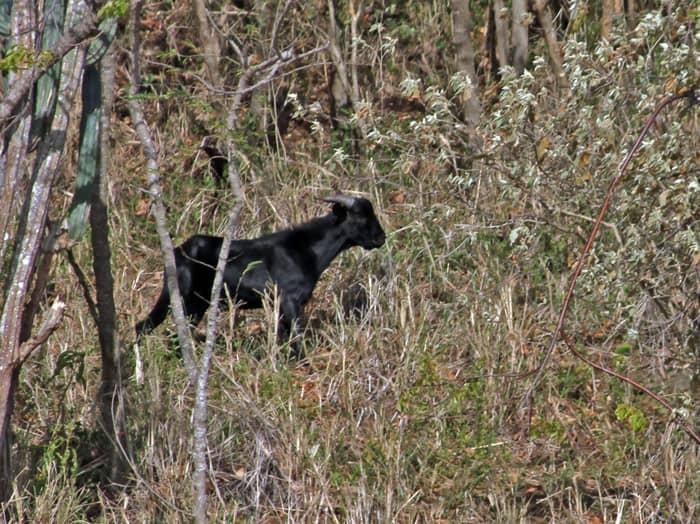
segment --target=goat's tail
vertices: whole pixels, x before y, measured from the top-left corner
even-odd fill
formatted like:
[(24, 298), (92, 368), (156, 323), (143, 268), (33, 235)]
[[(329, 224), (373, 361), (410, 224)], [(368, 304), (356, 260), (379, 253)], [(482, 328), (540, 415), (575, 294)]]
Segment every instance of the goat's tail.
[(150, 313), (144, 320), (137, 323), (135, 328), (137, 339), (149, 333), (164, 321), (169, 310), (170, 298), (167, 284), (164, 284), (162, 291), (156, 303)]

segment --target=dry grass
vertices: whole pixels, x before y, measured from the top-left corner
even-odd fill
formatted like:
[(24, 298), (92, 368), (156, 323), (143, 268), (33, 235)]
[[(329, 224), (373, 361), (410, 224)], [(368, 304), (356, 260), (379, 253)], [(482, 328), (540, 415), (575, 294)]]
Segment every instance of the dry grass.
[[(434, 204), (423, 207), (420, 193), (408, 191), (400, 204), (379, 190), (372, 196), (389, 236), (385, 249), (373, 253), (349, 252), (326, 274), (309, 309), (310, 325), (305, 336), (306, 360), (290, 362), (270, 331), (274, 303), (264, 312), (246, 313), (243, 319), (224, 318), (210, 385), (211, 516), (213, 521), (320, 522), (529, 521), (643, 522), (697, 516), (698, 452), (670, 423), (667, 415), (631, 391), (562, 354), (537, 394), (530, 439), (522, 439), (523, 426), (513, 410), (529, 379), (522, 374), (536, 365), (557, 311), (546, 303), (533, 303), (530, 281), (505, 258), (494, 256), (503, 241), (473, 242), (455, 226), (462, 216), (457, 200), (430, 195)], [(43, 521), (72, 522), (97, 511), (105, 521), (188, 522), (190, 502), (191, 392), (180, 362), (173, 354), (173, 340), (162, 330), (142, 343), (145, 383), (128, 382), (130, 441), (133, 461), (129, 487), (106, 496), (81, 480), (90, 462), (67, 446), (49, 452), (46, 441), (78, 439), (91, 423), (98, 365), (92, 329), (70, 275), (64, 274), (60, 291), (75, 308), (64, 329), (25, 373), (22, 413), (31, 413), (33, 423), (19, 422), (20, 442), (29, 443), (29, 428), (34, 427), (45, 465), (45, 481), (26, 511)], [(115, 210), (115, 268), (124, 346), (129, 347), (131, 325), (146, 312), (160, 285), (156, 244), (119, 241), (142, 236), (126, 230), (129, 201)], [(251, 191), (242, 231), (255, 231), (259, 219), (269, 229), (286, 223), (282, 217), (295, 216), (295, 221), (315, 214), (324, 206), (291, 196), (313, 186), (312, 196), (331, 192), (318, 175), (303, 174), (275, 199)], [(641, 407), (649, 423), (639, 432), (615, 417), (615, 407), (622, 402)], [(84, 371), (74, 362), (53, 376), (60, 354), (70, 350), (84, 352)], [(205, 206), (189, 205), (177, 219), (184, 224), (195, 223)], [(563, 280), (552, 273), (540, 287), (555, 296), (561, 292)], [(360, 313), (348, 311), (348, 284), (364, 305)], [(20, 515), (28, 502), (18, 497), (14, 506)], [(467, 256), (474, 262), (465, 267), (454, 258)], [(138, 227), (149, 227), (144, 216)]]

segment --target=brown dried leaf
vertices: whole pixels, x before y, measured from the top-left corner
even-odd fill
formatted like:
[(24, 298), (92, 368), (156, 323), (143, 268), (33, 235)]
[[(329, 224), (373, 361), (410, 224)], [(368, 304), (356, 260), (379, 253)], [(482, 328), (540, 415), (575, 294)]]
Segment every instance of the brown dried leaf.
[(135, 212), (135, 215), (140, 217), (148, 214), (150, 207), (151, 203), (149, 199), (141, 199), (137, 204)]

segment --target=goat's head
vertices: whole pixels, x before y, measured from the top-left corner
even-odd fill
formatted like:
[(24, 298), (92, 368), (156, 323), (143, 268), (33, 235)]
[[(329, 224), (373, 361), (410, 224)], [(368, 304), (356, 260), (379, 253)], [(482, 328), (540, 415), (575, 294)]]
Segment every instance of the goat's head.
[(333, 209), (334, 214), (343, 220), (344, 228), (348, 235), (348, 240), (354, 245), (358, 245), (366, 249), (371, 249), (381, 247), (385, 241), (385, 234), (374, 212), (372, 205), (367, 199), (360, 197), (355, 197), (344, 195), (337, 195), (324, 200), (334, 204)]

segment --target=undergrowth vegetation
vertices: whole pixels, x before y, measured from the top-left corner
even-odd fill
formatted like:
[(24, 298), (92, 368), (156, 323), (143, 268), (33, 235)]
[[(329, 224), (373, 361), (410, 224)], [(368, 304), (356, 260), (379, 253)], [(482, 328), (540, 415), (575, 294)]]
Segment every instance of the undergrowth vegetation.
[[(517, 409), (554, 329), (570, 274), (613, 176), (644, 122), (663, 96), (698, 83), (698, 12), (691, 2), (641, 12), (636, 27), (617, 27), (609, 40), (593, 39), (586, 24), (562, 36), (566, 87), (555, 84), (543, 49), (536, 48), (523, 76), (506, 69), (486, 92), (483, 119), (473, 135), (455, 114), (455, 100), (467, 86), (449, 66), (448, 2), (386, 2), (368, 15), (360, 53), (364, 106), (332, 127), (322, 65), (311, 62), (252, 96), (238, 132), (238, 164), (246, 194), (237, 236), (253, 237), (327, 212), (320, 199), (339, 190), (370, 198), (388, 236), (383, 249), (347, 252), (325, 273), (306, 312), (305, 359), (295, 362), (275, 339), (273, 302), (260, 312), (229, 312), (223, 317), (210, 380), (210, 517), (214, 522), (691, 522), (700, 519), (700, 458), (697, 445), (673, 421), (674, 415), (629, 385), (587, 366), (560, 345), (536, 392), (530, 417)], [(125, 109), (125, 84), (112, 121), (111, 236), (116, 294), (127, 379), (130, 472), (128, 486), (108, 490), (101, 482), (100, 430), (94, 426), (100, 355), (94, 328), (71, 267), (62, 258), (53, 271), (54, 289), (70, 307), (68, 318), (21, 374), (14, 440), (19, 457), (12, 512), (25, 522), (189, 522), (191, 507), (191, 391), (169, 320), (133, 352), (133, 325), (147, 314), (162, 284), (162, 262), (145, 186), (144, 158)], [(670, 402), (696, 429), (700, 423), (700, 228), (700, 112), (678, 104), (662, 115), (624, 178), (576, 289), (565, 329), (579, 349), (595, 361), (645, 384)], [(145, 104), (159, 149), (170, 231), (176, 243), (195, 233), (220, 234), (232, 203), (229, 189), (213, 177), (201, 144), (224, 128), (217, 100), (190, 74), (203, 64), (185, 42), (188, 11), (166, 2), (149, 4)], [(284, 86), (294, 110), (288, 133), (271, 141), (250, 106), (267, 103)], [(89, 247), (83, 242), (71, 248), (80, 265), (90, 267)], [(299, 31), (310, 30), (299, 6)]]

